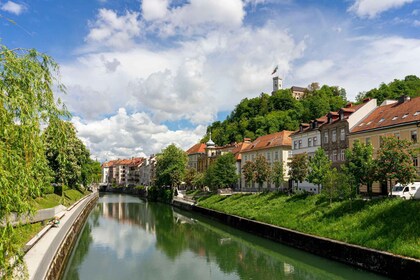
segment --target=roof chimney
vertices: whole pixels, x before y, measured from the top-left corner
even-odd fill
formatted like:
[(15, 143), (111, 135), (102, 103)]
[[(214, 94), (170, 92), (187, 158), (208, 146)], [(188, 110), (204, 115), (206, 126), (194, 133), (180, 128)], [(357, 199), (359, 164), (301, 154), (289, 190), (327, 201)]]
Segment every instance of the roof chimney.
[(403, 95), (399, 97), (398, 102), (400, 104), (410, 100), (411, 99), (410, 97), (406, 95)]
[(345, 108), (349, 108), (353, 106), (354, 105), (350, 102), (346, 104), (345, 107)]

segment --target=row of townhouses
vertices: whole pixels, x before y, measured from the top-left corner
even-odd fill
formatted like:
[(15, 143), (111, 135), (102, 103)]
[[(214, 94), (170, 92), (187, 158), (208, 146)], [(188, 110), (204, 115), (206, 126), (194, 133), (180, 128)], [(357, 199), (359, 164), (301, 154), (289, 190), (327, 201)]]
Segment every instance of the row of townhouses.
[[(294, 183), (289, 181), (288, 170), (288, 163), (293, 155), (306, 153), (310, 159), (318, 148), (323, 148), (335, 167), (339, 169), (345, 161), (345, 152), (357, 139), (363, 143), (370, 143), (373, 147), (375, 156), (381, 145), (381, 138), (385, 136), (394, 136), (401, 139), (406, 139), (413, 142), (413, 150), (418, 152), (413, 158), (413, 165), (417, 168), (417, 172), (420, 176), (418, 135), (420, 131), (420, 97), (411, 99), (403, 95), (399, 100), (385, 100), (382, 104), (378, 104), (376, 99), (366, 99), (360, 104), (349, 103), (344, 107), (313, 120), (308, 123), (302, 123), (297, 131), (283, 131), (259, 137), (252, 142), (248, 137), (241, 142), (223, 146), (216, 146), (211, 137), (207, 143), (198, 143), (187, 150), (188, 160), (188, 167), (200, 172), (205, 172), (209, 166), (218, 156), (229, 152), (233, 154), (236, 160), (236, 170), (240, 178), (234, 187), (241, 190), (248, 190), (252, 191), (257, 189), (255, 183), (246, 186), (242, 168), (246, 162), (255, 160), (257, 155), (262, 154), (271, 165), (277, 161), (282, 162), (285, 182), (284, 187), (292, 187)], [(153, 184), (156, 162), (155, 155), (148, 158), (137, 158), (109, 161), (102, 165), (103, 184), (132, 185), (140, 185), (149, 186)], [(298, 184), (300, 190), (317, 193), (317, 186), (305, 181)], [(294, 86), (290, 88), (294, 98), (298, 100), (303, 99), (306, 89)], [(387, 194), (390, 186), (377, 183), (373, 185), (373, 192), (379, 194)], [(273, 77), (273, 92), (283, 89), (282, 79), (278, 77)], [(274, 188), (274, 184), (265, 181), (262, 188), (267, 189)], [(363, 187), (360, 191), (366, 191)]]
[[(306, 123), (302, 123), (298, 131), (284, 131), (262, 136), (252, 142), (246, 137), (243, 142), (224, 146), (216, 146), (211, 139), (205, 144), (200, 142), (187, 150), (189, 168), (193, 168), (200, 172), (204, 172), (211, 163), (219, 155), (229, 152), (233, 153), (236, 160), (237, 174), (241, 176), (235, 188), (243, 190), (256, 190), (256, 185), (246, 186), (241, 167), (248, 161), (253, 161), (258, 154), (262, 154), (271, 165), (277, 160), (283, 163), (285, 180), (288, 180), (288, 163), (293, 155), (305, 153), (311, 158), (318, 148), (323, 148), (335, 167), (339, 169), (345, 161), (345, 150), (351, 147), (356, 140), (373, 145), (374, 157), (381, 145), (381, 138), (387, 136), (394, 136), (400, 139), (406, 139), (412, 141), (414, 151), (419, 151), (420, 147), (417, 136), (420, 132), (420, 97), (411, 99), (403, 95), (399, 100), (387, 100), (378, 106), (376, 99), (365, 99), (361, 104), (355, 105), (350, 103), (336, 112), (330, 112), (324, 116)], [(390, 186), (377, 183), (373, 187), (373, 192), (379, 194), (388, 194)], [(306, 181), (299, 184), (299, 189), (317, 193), (317, 187)], [(417, 168), (417, 172), (420, 176), (419, 158), (420, 154), (417, 152), (413, 158), (413, 165)], [(263, 188), (267, 189), (274, 188), (272, 182), (265, 182)], [(360, 191), (367, 191), (363, 187)]]
[(102, 164), (102, 184), (113, 184), (127, 186), (137, 186), (135, 185), (151, 186), (153, 183), (155, 174), (156, 158), (153, 154), (149, 158), (141, 158), (121, 159), (108, 161)]

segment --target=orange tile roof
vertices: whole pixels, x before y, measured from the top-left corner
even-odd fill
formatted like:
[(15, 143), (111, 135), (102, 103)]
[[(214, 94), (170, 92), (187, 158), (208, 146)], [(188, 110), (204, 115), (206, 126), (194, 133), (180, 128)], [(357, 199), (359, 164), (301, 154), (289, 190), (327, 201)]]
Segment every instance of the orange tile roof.
[(417, 97), (399, 104), (399, 102), (387, 105), (377, 107), (371, 114), (356, 126), (352, 129), (351, 133), (361, 132), (378, 129), (390, 127), (398, 125), (403, 125), (411, 123), (420, 121), (420, 97)]
[(247, 142), (242, 142), (238, 143), (234, 149), (233, 148), (232, 153), (237, 161), (241, 160), (241, 152), (251, 145), (251, 142), (245, 141)]
[(281, 146), (291, 146), (292, 141), (291, 140), (290, 135), (294, 132), (285, 130), (283, 131), (258, 137), (258, 138), (251, 143), (248, 147), (243, 150), (243, 152), (248, 152), (250, 151), (263, 149)]
[(206, 144), (202, 143), (197, 143), (186, 151), (188, 155), (200, 153), (205, 153)]

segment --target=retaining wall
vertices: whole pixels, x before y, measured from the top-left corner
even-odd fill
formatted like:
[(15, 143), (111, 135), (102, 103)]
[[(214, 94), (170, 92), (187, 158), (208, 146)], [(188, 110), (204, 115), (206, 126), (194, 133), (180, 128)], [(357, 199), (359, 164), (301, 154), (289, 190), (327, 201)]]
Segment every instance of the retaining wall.
[(231, 215), (178, 201), (173, 205), (181, 208), (194, 211), (211, 217), (223, 223), (247, 232), (309, 252), (320, 256), (361, 268), (381, 274), (391, 278), (406, 279), (420, 279), (420, 260), (396, 255), (389, 253), (333, 240), (331, 239), (319, 237), (280, 227)]

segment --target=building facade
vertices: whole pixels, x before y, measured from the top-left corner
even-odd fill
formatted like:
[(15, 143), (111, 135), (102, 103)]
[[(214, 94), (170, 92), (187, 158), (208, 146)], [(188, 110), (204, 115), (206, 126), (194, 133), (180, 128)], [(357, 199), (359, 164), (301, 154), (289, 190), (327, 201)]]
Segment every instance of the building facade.
[[(275, 161), (279, 161), (283, 163), (284, 177), (285, 182), (289, 179), (288, 174), (288, 166), (287, 164), (292, 151), (291, 146), (291, 140), (290, 136), (293, 131), (283, 131), (259, 137), (242, 150), (241, 155), (241, 166), (242, 168), (247, 161), (254, 161), (259, 154), (263, 155), (271, 166)], [(240, 185), (242, 190), (247, 190), (251, 191), (259, 189), (258, 188), (257, 184), (253, 182), (250, 185), (246, 184), (244, 176), (241, 171), (241, 181)], [(272, 189), (276, 187), (269, 181), (263, 183), (263, 189)]]
[[(420, 146), (418, 138), (420, 131), (420, 97), (411, 99), (408, 97), (403, 96), (397, 101), (386, 101), (378, 107), (369, 115), (351, 129), (349, 139), (350, 149), (356, 140), (362, 143), (373, 145), (373, 154), (375, 158), (381, 144), (381, 138), (392, 136), (402, 139), (410, 140), (413, 143), (412, 148), (414, 152), (413, 165), (416, 167), (417, 173), (420, 177), (420, 168), (419, 164), (420, 158)], [(388, 195), (391, 186), (376, 182), (372, 187), (372, 193)], [(365, 192), (366, 188), (362, 186), (361, 191)]]

